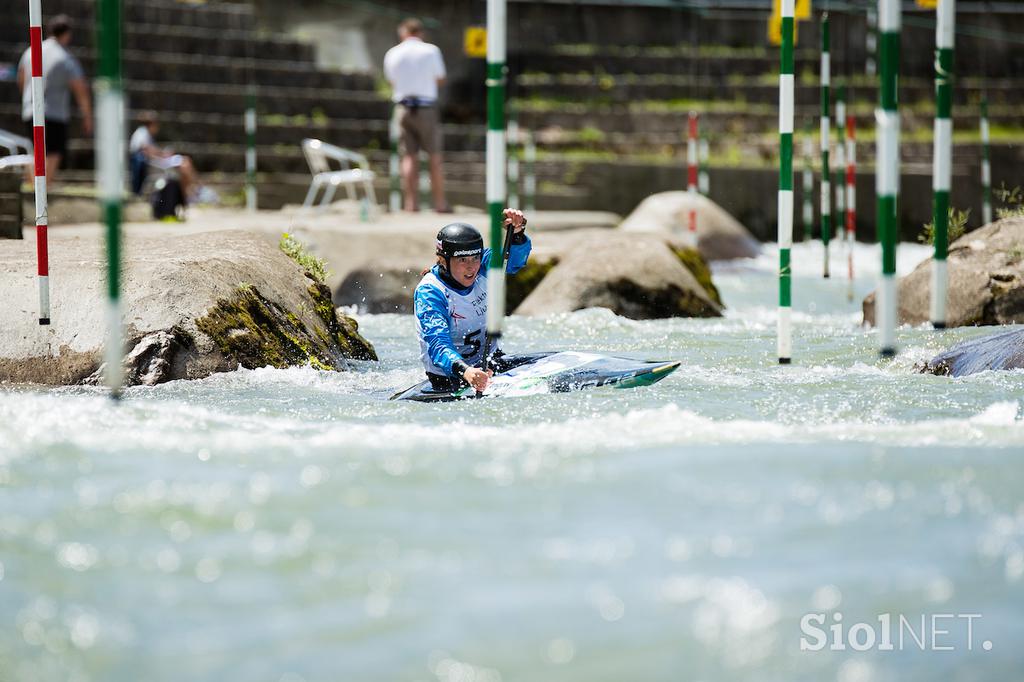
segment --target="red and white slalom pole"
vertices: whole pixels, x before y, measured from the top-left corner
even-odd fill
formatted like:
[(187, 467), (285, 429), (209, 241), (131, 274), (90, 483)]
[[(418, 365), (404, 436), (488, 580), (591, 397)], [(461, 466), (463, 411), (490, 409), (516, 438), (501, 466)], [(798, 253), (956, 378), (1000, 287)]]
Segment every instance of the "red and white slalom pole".
[(36, 215), (35, 219), (36, 231), (39, 293), (39, 325), (50, 325), (50, 308), (48, 274), (47, 203), (44, 90), (43, 86), (42, 41), (42, 17), (40, 0), (29, 0), (30, 28), (31, 86), (33, 113), (34, 185)]
[(692, 247), (696, 247), (697, 241), (697, 222), (698, 166), (698, 113), (691, 111), (689, 115), (689, 124), (687, 149), (688, 171), (688, 195), (690, 204), (688, 229)]
[(853, 300), (854, 290), (854, 248), (856, 241), (856, 143), (855, 120), (853, 114), (848, 114), (846, 122), (846, 213), (845, 220), (848, 263), (848, 289), (847, 294), (848, 300)]

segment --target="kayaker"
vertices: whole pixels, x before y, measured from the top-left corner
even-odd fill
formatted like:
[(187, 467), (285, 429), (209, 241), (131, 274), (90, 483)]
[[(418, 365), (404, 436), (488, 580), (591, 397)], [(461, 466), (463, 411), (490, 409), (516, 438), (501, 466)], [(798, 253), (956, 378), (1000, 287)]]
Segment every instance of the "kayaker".
[[(468, 223), (452, 223), (439, 230), (436, 245), (437, 262), (424, 276), (414, 291), (414, 308), (423, 365), (433, 388), (440, 391), (454, 390), (468, 383), (478, 391), (485, 390), (493, 371), (483, 368), (487, 307), (487, 266), (491, 250), (484, 248), (481, 233)], [(525, 265), (531, 250), (531, 242), (525, 231), (526, 219), (520, 210), (507, 208), (503, 212), (505, 224), (514, 227), (506, 273), (513, 274)]]

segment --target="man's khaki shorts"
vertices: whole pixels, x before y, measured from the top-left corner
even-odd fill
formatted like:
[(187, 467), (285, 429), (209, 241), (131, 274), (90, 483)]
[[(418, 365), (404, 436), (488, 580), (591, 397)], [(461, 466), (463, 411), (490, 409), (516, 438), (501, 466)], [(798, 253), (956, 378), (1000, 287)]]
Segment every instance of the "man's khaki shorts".
[(421, 149), (429, 154), (441, 153), (442, 149), (442, 134), (438, 110), (435, 106), (411, 108), (396, 103), (393, 116), (397, 117), (400, 128), (399, 145), (399, 154), (404, 155), (417, 155)]

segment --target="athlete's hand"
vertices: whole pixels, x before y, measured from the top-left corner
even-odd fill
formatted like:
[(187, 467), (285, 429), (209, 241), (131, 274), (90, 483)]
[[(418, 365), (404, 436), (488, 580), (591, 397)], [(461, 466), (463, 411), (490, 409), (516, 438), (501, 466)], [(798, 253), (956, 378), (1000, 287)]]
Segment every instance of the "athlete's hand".
[(476, 391), (481, 392), (485, 390), (489, 382), (491, 376), (493, 376), (493, 372), (489, 370), (485, 371), (475, 367), (470, 367), (463, 372), (463, 377)]
[(514, 228), (514, 233), (520, 233), (524, 231), (527, 221), (522, 211), (517, 209), (507, 208), (503, 212), (505, 225), (512, 225)]

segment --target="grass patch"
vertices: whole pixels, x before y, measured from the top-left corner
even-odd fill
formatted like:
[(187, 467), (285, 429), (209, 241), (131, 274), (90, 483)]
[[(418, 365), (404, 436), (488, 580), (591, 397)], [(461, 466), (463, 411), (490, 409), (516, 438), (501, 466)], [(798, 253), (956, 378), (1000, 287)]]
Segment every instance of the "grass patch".
[(1024, 217), (1024, 193), (1018, 185), (1009, 190), (1004, 183), (994, 192), (997, 198), (1006, 205), (996, 209), (997, 218), (1002, 219), (1016, 217)]
[[(961, 237), (965, 232), (966, 227), (970, 214), (970, 209), (963, 211), (957, 209), (951, 206), (948, 211), (947, 244), (952, 243)], [(935, 231), (935, 224), (934, 219), (923, 226), (923, 232), (918, 236), (918, 241), (924, 244), (930, 245), (934, 245)]]
[(279, 243), (279, 249), (302, 267), (318, 282), (325, 283), (330, 274), (327, 269), (325, 260), (310, 253), (303, 244), (288, 233), (283, 233)]

